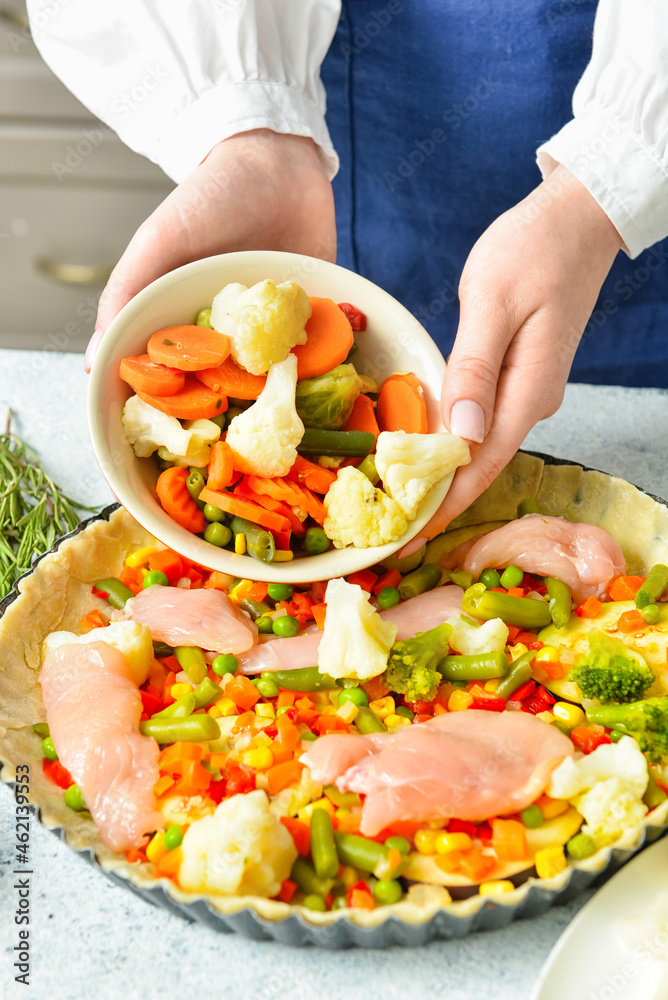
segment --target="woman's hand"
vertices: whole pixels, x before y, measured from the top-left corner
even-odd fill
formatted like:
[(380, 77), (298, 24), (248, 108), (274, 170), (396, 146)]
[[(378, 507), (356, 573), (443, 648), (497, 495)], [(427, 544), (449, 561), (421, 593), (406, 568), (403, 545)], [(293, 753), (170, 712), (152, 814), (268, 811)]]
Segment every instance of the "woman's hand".
[(465, 265), (460, 284), (460, 323), (443, 384), (441, 404), (444, 426), (471, 442), (472, 463), (458, 471), (445, 501), (420, 536), (403, 548), (401, 555), (409, 554), (440, 532), (478, 497), (516, 452), (531, 428), (540, 420), (554, 414), (561, 404), (573, 357), (604, 280), (623, 241), (596, 201), (565, 167), (559, 165), (527, 198), (496, 220), (475, 244)]
[(90, 369), (92, 358), (111, 320), (134, 295), (156, 278), (185, 263), (218, 253), (252, 249), (278, 249), (336, 260), (336, 235), (332, 189), (324, 172), (314, 142), (308, 138), (259, 130), (236, 135), (217, 144), (203, 162), (174, 190), (137, 231), (114, 270), (100, 300), (95, 332), (88, 346), (85, 359), (86, 370)]

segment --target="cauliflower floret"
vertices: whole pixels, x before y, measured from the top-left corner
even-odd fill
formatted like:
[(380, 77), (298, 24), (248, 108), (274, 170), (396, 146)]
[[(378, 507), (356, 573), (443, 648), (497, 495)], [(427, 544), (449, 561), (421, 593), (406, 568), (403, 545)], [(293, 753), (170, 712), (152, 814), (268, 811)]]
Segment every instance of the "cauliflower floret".
[(323, 526), (325, 533), (338, 549), (350, 545), (361, 548), (386, 544), (399, 538), (407, 530), (407, 520), (399, 505), (381, 490), (373, 486), (370, 480), (355, 467), (347, 466), (338, 471), (336, 480), (330, 487), (324, 499), (324, 503), (327, 513)]
[(499, 618), (489, 620), (479, 626), (470, 625), (460, 617), (453, 617), (447, 621), (452, 627), (452, 633), (450, 637), (450, 645), (460, 653), (464, 655), (475, 655), (493, 652), (504, 649), (508, 640), (509, 630), (505, 623)]
[(648, 810), (642, 798), (648, 783), (648, 763), (633, 737), (623, 736), (617, 744), (603, 744), (590, 754), (577, 759), (568, 757), (553, 771), (547, 791), (551, 797), (569, 800), (586, 820), (582, 831), (593, 837), (598, 848), (613, 842), (628, 828), (640, 824)]
[(285, 476), (297, 459), (297, 446), (304, 435), (304, 426), (296, 411), (295, 404), (295, 390), (297, 379), (297, 357), (290, 354), (284, 361), (272, 365), (268, 373), (265, 387), (254, 404), (245, 411), (232, 419), (227, 432), (226, 441), (234, 454), (234, 468), (239, 471), (268, 477)]
[(181, 846), (183, 857), (179, 873), (179, 882), (187, 891), (229, 895), (250, 895), (273, 897), (279, 892), (282, 882), (288, 878), (297, 853), (293, 840), (286, 828), (270, 811), (268, 798), (264, 791), (256, 790), (249, 793), (237, 795), (222, 801), (211, 816), (206, 816), (193, 822), (186, 832)]
[(94, 629), (80, 636), (68, 631), (59, 631), (49, 634), (44, 640), (42, 652), (44, 657), (51, 651), (63, 645), (74, 644), (85, 645), (94, 642), (104, 642), (118, 650), (125, 658), (134, 682), (139, 686), (146, 680), (154, 656), (151, 632), (147, 626), (134, 621), (115, 621), (104, 627)]
[(469, 447), (466, 441), (447, 432), (424, 434), (396, 431), (380, 433), (377, 441), (375, 464), (386, 491), (401, 507), (409, 521), (415, 519), (420, 504), (433, 485), (455, 471), (457, 467), (465, 465), (471, 462)]
[(311, 305), (306, 292), (294, 282), (288, 281), (278, 285), (268, 279), (249, 287), (239, 283), (228, 284), (213, 300), (210, 320), (214, 329), (230, 337), (232, 358), (243, 368), (255, 375), (265, 374), (271, 365), (283, 361), (293, 346), (305, 344), (308, 338), (304, 326), (311, 314)]
[(318, 649), (318, 670), (335, 678), (350, 677), (364, 680), (385, 672), (390, 651), (397, 633), (397, 625), (384, 621), (370, 603), (369, 596), (360, 586), (351, 584), (342, 579), (329, 580), (324, 597), (327, 607), (324, 631)]
[(122, 418), (122, 424), (126, 435), (137, 457), (147, 457), (157, 450), (161, 458), (186, 466), (206, 466), (209, 460), (212, 443), (220, 438), (221, 429), (213, 421), (202, 419), (181, 422), (176, 418), (168, 415), (153, 407), (134, 395), (125, 402)]

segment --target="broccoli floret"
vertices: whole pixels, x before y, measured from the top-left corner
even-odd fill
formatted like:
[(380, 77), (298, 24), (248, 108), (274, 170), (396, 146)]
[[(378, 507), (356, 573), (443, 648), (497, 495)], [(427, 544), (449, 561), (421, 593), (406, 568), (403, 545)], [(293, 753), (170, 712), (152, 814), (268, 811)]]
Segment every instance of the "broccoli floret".
[(652, 763), (660, 763), (668, 754), (668, 697), (662, 696), (647, 699), (629, 704), (593, 706), (586, 713), (588, 722), (617, 730), (634, 738), (647, 758)]
[(391, 649), (387, 668), (382, 679), (391, 690), (404, 695), (405, 699), (410, 702), (422, 700), (427, 701), (433, 700), (442, 679), (437, 667), (449, 651), (449, 638), (452, 632), (452, 627), (445, 623), (426, 632), (418, 633), (415, 637), (396, 642)]
[(603, 703), (625, 703), (637, 701), (642, 698), (655, 679), (654, 673), (641, 656), (624, 645), (620, 639), (606, 634), (599, 630), (592, 630), (588, 635), (589, 650), (585, 657), (573, 668), (569, 678), (577, 684), (585, 698), (597, 699)]

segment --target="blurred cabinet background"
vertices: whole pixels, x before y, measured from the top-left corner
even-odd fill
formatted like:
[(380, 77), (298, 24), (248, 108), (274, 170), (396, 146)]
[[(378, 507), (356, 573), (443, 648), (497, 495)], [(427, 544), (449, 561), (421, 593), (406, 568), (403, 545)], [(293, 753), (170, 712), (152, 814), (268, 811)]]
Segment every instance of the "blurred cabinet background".
[(31, 40), (23, 0), (0, 0), (0, 347), (18, 347), (42, 350), (83, 351), (94, 326), (97, 300), (111, 270), (139, 225), (173, 188), (173, 183), (153, 163), (129, 150), (112, 131), (97, 122), (48, 69)]

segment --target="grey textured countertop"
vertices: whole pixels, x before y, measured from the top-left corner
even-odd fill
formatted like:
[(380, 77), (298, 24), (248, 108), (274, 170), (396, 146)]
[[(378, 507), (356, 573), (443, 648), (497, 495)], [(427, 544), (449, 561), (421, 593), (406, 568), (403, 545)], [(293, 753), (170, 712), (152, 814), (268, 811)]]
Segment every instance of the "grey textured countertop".
[[(0, 788), (0, 926), (3, 930), (0, 957), (0, 998), (38, 996), (56, 1000), (127, 1000), (175, 997), (184, 1000), (223, 996), (228, 1000), (299, 1000), (371, 999), (527, 1000), (541, 966), (562, 931), (589, 896), (532, 921), (521, 921), (499, 931), (410, 950), (332, 952), (294, 949), (222, 935), (153, 908), (92, 869), (53, 836), (33, 822), (31, 837), (32, 887), (31, 984), (28, 988), (13, 983), (16, 894), (8, 871), (13, 865), (13, 802), (6, 787)], [(668, 392), (571, 385), (560, 412), (531, 432), (526, 447), (574, 460), (619, 475), (659, 495), (668, 495), (668, 469), (660, 446), (668, 432)], [(0, 425), (8, 406), (15, 412), (14, 429), (38, 449), (46, 468), (67, 491), (87, 503), (105, 503), (113, 499), (95, 465), (87, 435), (85, 413), (86, 379), (79, 356), (0, 350)]]

